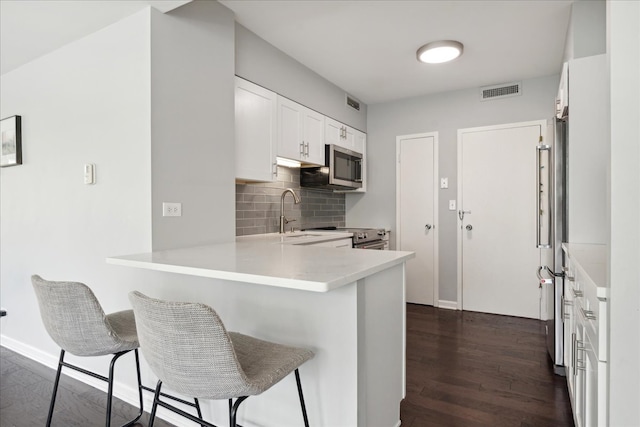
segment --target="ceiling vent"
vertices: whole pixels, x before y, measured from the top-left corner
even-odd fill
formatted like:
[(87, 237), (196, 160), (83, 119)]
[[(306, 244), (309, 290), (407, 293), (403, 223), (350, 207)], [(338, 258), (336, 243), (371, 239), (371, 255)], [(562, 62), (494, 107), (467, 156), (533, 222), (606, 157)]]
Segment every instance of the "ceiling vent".
[(510, 83), (484, 87), (480, 88), (480, 100), (483, 101), (516, 96), (518, 96), (522, 94), (521, 82), (513, 82), (515, 83)]
[(346, 95), (346, 104), (347, 106), (352, 108), (357, 111), (361, 111), (359, 110), (361, 109), (360, 102), (353, 98), (348, 95)]

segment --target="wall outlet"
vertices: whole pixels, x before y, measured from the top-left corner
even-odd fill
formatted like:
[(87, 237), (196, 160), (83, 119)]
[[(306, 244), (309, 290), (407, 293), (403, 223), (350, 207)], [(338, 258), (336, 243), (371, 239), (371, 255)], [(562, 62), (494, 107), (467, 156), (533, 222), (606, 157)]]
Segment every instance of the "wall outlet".
[(451, 211), (455, 211), (456, 209), (456, 200), (449, 200), (449, 210)]
[(181, 216), (182, 210), (181, 203), (169, 202), (163, 202), (163, 216)]
[(440, 179), (440, 188), (443, 189), (447, 189), (448, 187), (448, 178), (446, 177)]

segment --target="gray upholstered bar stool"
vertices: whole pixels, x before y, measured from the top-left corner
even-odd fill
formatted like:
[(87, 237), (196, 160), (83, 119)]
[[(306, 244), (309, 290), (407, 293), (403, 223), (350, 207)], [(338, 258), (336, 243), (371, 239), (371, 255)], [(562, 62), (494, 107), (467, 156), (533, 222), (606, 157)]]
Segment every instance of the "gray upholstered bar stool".
[(227, 332), (223, 323), (215, 311), (204, 303), (172, 302), (152, 299), (136, 291), (128, 295), (134, 310), (141, 350), (150, 367), (159, 379), (156, 389), (149, 427), (153, 426), (155, 414), (158, 404), (199, 424), (214, 427), (214, 425), (184, 412), (160, 399), (160, 391), (163, 383), (178, 393), (197, 398), (215, 400), (224, 399), (229, 401), (230, 427), (236, 427), (236, 416), (239, 405), (249, 396), (261, 394), (291, 373), (295, 374), (304, 423), (308, 427), (308, 421), (298, 368), (315, 355), (310, 350), (276, 344), (233, 332)]
[[(136, 417), (124, 426), (130, 426), (140, 418), (143, 412), (143, 403), (138, 351), (138, 342), (133, 311), (128, 310), (106, 315), (91, 289), (84, 284), (77, 282), (47, 281), (36, 275), (32, 275), (32, 282), (37, 298), (43, 323), (50, 336), (61, 348), (60, 356), (46, 425), (50, 427), (62, 368), (67, 367), (107, 382), (108, 390), (106, 417), (106, 426), (110, 427), (113, 390), (114, 368), (116, 360), (133, 349), (135, 356), (140, 406), (140, 410)], [(100, 356), (112, 354), (108, 378), (68, 363), (64, 361), (66, 351), (78, 356)]]

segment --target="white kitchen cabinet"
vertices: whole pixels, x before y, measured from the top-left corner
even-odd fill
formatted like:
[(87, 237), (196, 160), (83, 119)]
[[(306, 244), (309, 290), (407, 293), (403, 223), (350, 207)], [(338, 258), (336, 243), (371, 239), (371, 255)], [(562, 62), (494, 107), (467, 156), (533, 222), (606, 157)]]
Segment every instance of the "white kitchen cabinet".
[(568, 63), (564, 62), (563, 64), (558, 92), (556, 98), (556, 116), (559, 120), (565, 118), (568, 114), (569, 105), (568, 88)]
[(333, 144), (348, 148), (345, 139), (345, 125), (335, 120), (325, 116), (325, 144)]
[(608, 311), (609, 290), (606, 279), (606, 249), (604, 245), (581, 244), (564, 243), (563, 248), (565, 255), (565, 299), (564, 303), (565, 335), (570, 337), (570, 343), (565, 349), (568, 387), (571, 400), (576, 427), (598, 427), (607, 425), (608, 406), (607, 385)]
[(366, 138), (366, 134), (354, 128), (348, 126), (331, 118), (327, 117), (325, 119), (325, 144), (334, 144), (362, 154), (365, 148)]
[(235, 83), (235, 150), (236, 178), (245, 181), (275, 181), (277, 177), (276, 156), (277, 121), (277, 94), (262, 87), (236, 76)]
[(366, 134), (354, 128), (348, 126), (329, 117), (325, 117), (325, 144), (334, 144), (358, 153), (362, 154), (362, 187), (356, 190), (343, 191), (346, 193), (359, 193), (366, 192), (367, 174), (366, 143)]
[(575, 279), (575, 271), (572, 271), (569, 261), (565, 260), (565, 277), (564, 284), (563, 307), (564, 345), (564, 364), (566, 368), (566, 376), (571, 400), (575, 394), (575, 376), (573, 371), (574, 367), (574, 353), (575, 331), (575, 315), (574, 311), (575, 297), (573, 290), (573, 282)]
[(365, 158), (366, 146), (366, 134), (363, 132), (356, 130), (354, 130), (354, 141), (353, 150), (355, 151), (363, 154), (363, 159)]
[(277, 156), (299, 161), (305, 163), (323, 166), (325, 162), (324, 143), (324, 116), (302, 105), (278, 95), (277, 99), (278, 133)]

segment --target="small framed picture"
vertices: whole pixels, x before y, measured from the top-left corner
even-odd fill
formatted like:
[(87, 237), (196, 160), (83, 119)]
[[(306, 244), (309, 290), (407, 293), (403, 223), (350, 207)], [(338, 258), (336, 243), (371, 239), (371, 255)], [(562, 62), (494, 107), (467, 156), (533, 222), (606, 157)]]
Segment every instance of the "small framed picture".
[(21, 129), (21, 116), (17, 116), (17, 115), (0, 120), (1, 155), (0, 156), (0, 167), (5, 167), (18, 165), (22, 164)]

